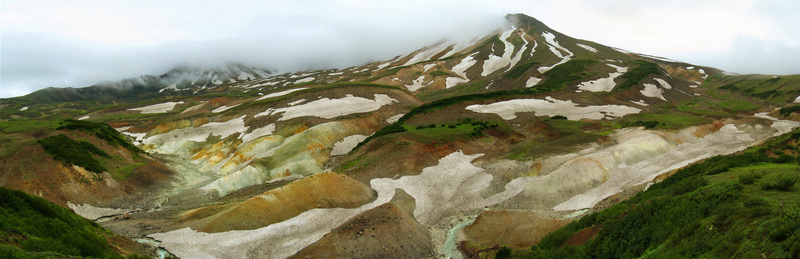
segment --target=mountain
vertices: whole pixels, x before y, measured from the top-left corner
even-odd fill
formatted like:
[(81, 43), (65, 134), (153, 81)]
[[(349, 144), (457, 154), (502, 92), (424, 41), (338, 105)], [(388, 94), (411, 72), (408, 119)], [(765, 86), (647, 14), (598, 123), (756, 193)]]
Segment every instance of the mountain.
[[(150, 237), (160, 241), (159, 246), (180, 257), (241, 257), (338, 256), (455, 257), (461, 255), (489, 256), (499, 251), (519, 253), (548, 238), (543, 235), (626, 200), (684, 167), (717, 156), (734, 154), (787, 134), (800, 125), (795, 102), (800, 94), (800, 76), (736, 75), (713, 68), (630, 52), (565, 35), (524, 14), (507, 15), (505, 27), (467, 42), (442, 41), (392, 59), (348, 68), (275, 74), (232, 63), (219, 70), (177, 68), (149, 81), (142, 79), (123, 80), (98, 92), (99, 86), (64, 90), (43, 90), (24, 97), (3, 99), (0, 109), (0, 143), (4, 172), (14, 171), (15, 181), (40, 181), (64, 174), (41, 168), (40, 164), (70, 168), (93, 176), (73, 183), (59, 198), (37, 192), (61, 189), (57, 183), (12, 186), (5, 172), (0, 184), (48, 198), (92, 219), (131, 211), (131, 218), (104, 220), (99, 224), (125, 237)], [(92, 164), (75, 163), (44, 151), (48, 147), (37, 140), (63, 135), (60, 139)], [(129, 148), (112, 137), (111, 127), (136, 146)], [(85, 122), (98, 131), (68, 128)]]

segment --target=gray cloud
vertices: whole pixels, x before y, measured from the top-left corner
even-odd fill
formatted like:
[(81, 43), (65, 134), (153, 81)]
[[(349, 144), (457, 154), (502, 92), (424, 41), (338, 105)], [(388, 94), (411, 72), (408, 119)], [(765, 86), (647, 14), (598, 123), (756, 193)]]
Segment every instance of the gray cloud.
[(587, 0), (547, 1), (510, 0), (490, 1), (288, 1), (229, 1), (224, 4), (211, 1), (174, 1), (144, 4), (138, 1), (69, 2), (49, 0), (2, 1), (2, 44), (0, 48), (0, 97), (19, 96), (47, 86), (80, 87), (104, 81), (165, 72), (176, 65), (212, 65), (233, 61), (288, 71), (356, 66), (371, 61), (386, 60), (446, 38), (471, 38), (499, 27), (505, 14), (522, 12), (537, 18), (562, 33), (608, 45), (741, 73), (768, 73), (783, 74), (800, 73), (800, 43), (796, 17), (788, 5), (797, 5), (792, 1), (779, 3), (741, 0), (712, 0), (700, 4), (687, 0), (653, 3), (629, 0), (619, 1), (591, 1)]

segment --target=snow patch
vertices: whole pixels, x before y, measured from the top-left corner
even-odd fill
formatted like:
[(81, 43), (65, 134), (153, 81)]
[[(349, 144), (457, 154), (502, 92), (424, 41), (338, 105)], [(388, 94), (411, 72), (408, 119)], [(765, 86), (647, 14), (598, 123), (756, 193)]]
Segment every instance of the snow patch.
[(338, 142), (334, 143), (333, 148), (331, 152), (331, 156), (343, 155), (348, 153), (354, 148), (362, 141), (369, 137), (366, 135), (352, 135), (345, 138)]
[(309, 77), (301, 79), (294, 81), (295, 85), (296, 84), (304, 83), (313, 81), (316, 78), (312, 77)]
[(645, 83), (644, 85), (644, 89), (641, 90), (640, 93), (645, 96), (649, 97), (658, 98), (663, 100), (666, 101), (666, 100), (663, 95), (663, 90), (659, 88), (654, 84)]
[(311, 116), (329, 119), (341, 116), (358, 113), (371, 112), (377, 110), (381, 107), (398, 101), (384, 94), (374, 94), (374, 100), (355, 96), (348, 94), (346, 97), (339, 99), (322, 98), (305, 104), (275, 109), (271, 108), (266, 111), (255, 115), (255, 117), (283, 113), (282, 117), (277, 121), (283, 121), (298, 117)]
[(488, 60), (484, 61), (483, 67), (482, 76), (486, 76), (510, 64), (511, 60), (514, 50), (514, 45), (507, 41), (510, 36), (516, 29), (513, 25), (510, 30), (503, 32), (499, 38), (504, 45), (504, 51), (502, 56), (497, 56), (493, 54), (489, 54)]
[(645, 102), (643, 101), (645, 100), (640, 100), (638, 101), (631, 101), (632, 103), (643, 106), (648, 106), (650, 105)]
[(89, 204), (84, 204), (80, 205), (74, 204), (67, 200), (67, 206), (80, 216), (93, 221), (101, 217), (117, 215), (132, 211), (127, 209), (121, 209), (107, 208), (95, 207)]
[(465, 109), (480, 113), (494, 113), (506, 120), (511, 120), (516, 118), (516, 112), (533, 112), (538, 116), (550, 116), (561, 115), (566, 117), (570, 120), (590, 119), (597, 120), (618, 118), (630, 114), (640, 113), (641, 109), (627, 106), (617, 105), (611, 105), (589, 106), (582, 107), (570, 100), (564, 101), (552, 98), (548, 96), (545, 100), (537, 99), (517, 99), (484, 105), (470, 105)]
[(666, 80), (659, 78), (654, 78), (663, 88), (668, 89), (672, 89), (672, 87)]
[(413, 92), (418, 90), (434, 82), (432, 81), (427, 84), (423, 85), (423, 83), (425, 76), (423, 75), (418, 78), (414, 80), (413, 79), (413, 84), (409, 85), (405, 85), (405, 86), (409, 91)]
[(469, 80), (460, 78), (458, 77), (447, 77), (445, 81), (446, 87), (446, 88), (450, 88), (455, 86), (459, 84), (469, 82)]
[(165, 150), (170, 149), (167, 144), (175, 144), (181, 147), (186, 141), (203, 142), (210, 136), (219, 136), (221, 139), (237, 133), (242, 134), (249, 128), (245, 126), (244, 119), (247, 115), (244, 115), (238, 118), (223, 122), (212, 122), (204, 124), (199, 127), (192, 127), (177, 129), (161, 134), (155, 135), (144, 139), (144, 144), (152, 144), (160, 147), (158, 149)]
[(427, 64), (423, 66), (424, 72), (426, 72), (432, 68), (436, 66), (436, 64)]
[(401, 117), (405, 115), (406, 114), (398, 114), (393, 116), (392, 116), (386, 119), (386, 122), (392, 124), (398, 122)]
[(91, 116), (88, 115), (78, 118), (78, 120), (85, 120), (91, 118), (89, 117)]
[(139, 111), (143, 114), (164, 113), (168, 112), (174, 109), (175, 106), (179, 104), (183, 104), (183, 100), (178, 102), (168, 102), (141, 107), (128, 109), (126, 110)]
[(540, 82), (541, 80), (540, 78), (532, 77), (530, 77), (526, 82), (525, 86), (526, 88), (534, 86)]
[(29, 106), (27, 106), (20, 108), (19, 111), (23, 111), (28, 110)]
[[(539, 73), (544, 73), (548, 71), (557, 66), (567, 62), (571, 59), (574, 54), (566, 48), (562, 47), (555, 39), (555, 35), (549, 32), (545, 32), (541, 34), (545, 37), (546, 43), (553, 54), (562, 59), (562, 60), (555, 64), (551, 66), (538, 68)], [(559, 50), (569, 53), (567, 55), (563, 55)]]
[(212, 113), (216, 113), (223, 112), (227, 110), (235, 107), (241, 104), (236, 104), (231, 106), (224, 105), (216, 108), (212, 110)]
[(605, 64), (616, 69), (616, 72), (609, 73), (609, 77), (590, 81), (584, 82), (578, 85), (578, 89), (585, 91), (595, 92), (599, 92), (603, 91), (606, 92), (610, 92), (616, 86), (615, 79), (625, 73), (628, 69), (627, 67), (623, 67), (610, 64)]
[(306, 101), (306, 99), (301, 99), (297, 100), (287, 103), (288, 105), (292, 106), (302, 103)]
[(277, 97), (281, 96), (286, 95), (293, 92), (308, 89), (306, 88), (293, 88), (295, 89), (291, 89), (279, 92), (268, 94), (261, 97), (256, 100), (256, 101), (266, 99)]
[(241, 137), (242, 141), (242, 143), (246, 143), (252, 140), (265, 136), (273, 134), (273, 133), (276, 128), (275, 124), (270, 124), (266, 126), (261, 128), (259, 128), (254, 130), (249, 133), (246, 133), (245, 135)]
[(576, 43), (576, 45), (589, 51), (596, 53), (599, 52), (596, 49), (590, 46), (584, 44), (578, 43)]

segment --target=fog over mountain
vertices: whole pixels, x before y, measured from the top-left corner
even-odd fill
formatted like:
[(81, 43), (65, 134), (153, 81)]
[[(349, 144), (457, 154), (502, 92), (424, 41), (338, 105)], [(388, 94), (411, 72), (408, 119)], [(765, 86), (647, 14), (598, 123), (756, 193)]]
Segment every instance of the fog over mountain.
[(234, 1), (223, 5), (215, 2), (173, 1), (166, 3), (144, 3), (137, 1), (2, 1), (2, 71), (0, 97), (20, 96), (45, 87), (81, 87), (104, 81), (150, 74), (160, 74), (177, 65), (205, 66), (234, 61), (275, 69), (281, 72), (312, 69), (349, 67), (376, 60), (385, 60), (446, 38), (470, 39), (487, 33), (504, 21), (503, 16), (508, 13), (526, 13), (567, 34), (636, 52), (645, 53), (716, 67), (738, 73), (800, 73), (800, 30), (791, 10), (800, 8), (795, 1), (708, 1), (699, 4), (689, 1), (672, 1), (654, 4), (635, 1), (501, 1), (407, 1), (390, 3), (362, 1), (305, 1), (301, 3), (270, 1)]

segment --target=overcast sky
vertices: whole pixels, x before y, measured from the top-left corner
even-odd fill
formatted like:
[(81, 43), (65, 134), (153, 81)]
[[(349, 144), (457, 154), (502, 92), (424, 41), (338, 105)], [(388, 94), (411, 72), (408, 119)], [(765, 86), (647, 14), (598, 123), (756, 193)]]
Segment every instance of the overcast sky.
[(230, 60), (287, 71), (328, 68), (342, 68), (391, 58), (447, 38), (470, 38), (501, 26), (506, 13), (523, 13), (539, 19), (555, 30), (571, 36), (629, 50), (717, 68), (737, 73), (800, 74), (800, 0), (683, 0), (661, 1), (624, 0), (577, 0), (555, 1), (511, 0), (491, 1), (365, 1), (214, 1), (118, 0), (112, 1), (64, 0), (2, 0), (0, 6), (0, 97), (20, 96), (45, 87), (81, 87), (108, 80), (114, 80), (148, 74), (159, 75), (177, 65), (216, 65)]

